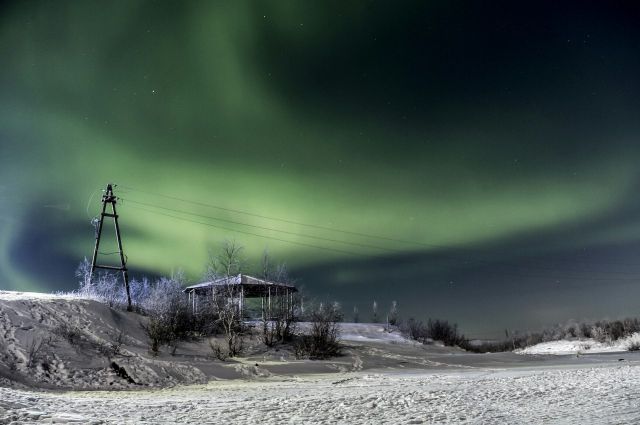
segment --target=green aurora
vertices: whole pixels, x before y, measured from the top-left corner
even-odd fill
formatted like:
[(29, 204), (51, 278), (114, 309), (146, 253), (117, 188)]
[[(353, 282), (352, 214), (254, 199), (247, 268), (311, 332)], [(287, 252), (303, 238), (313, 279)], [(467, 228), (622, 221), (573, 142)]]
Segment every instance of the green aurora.
[[(478, 335), (508, 326), (530, 327), (573, 318), (638, 314), (628, 295), (640, 295), (635, 280), (640, 274), (640, 209), (635, 190), (638, 186), (640, 38), (637, 7), (625, 2), (596, 4), (539, 2), (522, 3), (430, 2), (395, 4), (380, 2), (113, 2), (6, 2), (0, 20), (0, 289), (49, 290), (74, 288), (74, 266), (91, 252), (94, 241), (90, 218), (99, 213), (100, 191), (108, 181), (116, 184), (128, 263), (137, 274), (164, 275), (182, 267), (193, 282), (201, 277), (209, 251), (228, 238), (244, 244), (250, 268), (257, 268), (263, 249), (285, 262), (312, 296), (338, 298), (348, 311), (356, 304), (364, 314), (374, 298), (384, 305), (397, 298), (405, 315), (446, 317)], [(396, 239), (391, 241), (270, 220), (154, 195), (150, 192), (286, 220)], [(264, 230), (140, 206), (137, 202), (284, 231)], [(182, 221), (157, 212), (190, 218)], [(203, 221), (227, 230), (191, 222)], [(291, 233), (337, 240), (319, 240)]]

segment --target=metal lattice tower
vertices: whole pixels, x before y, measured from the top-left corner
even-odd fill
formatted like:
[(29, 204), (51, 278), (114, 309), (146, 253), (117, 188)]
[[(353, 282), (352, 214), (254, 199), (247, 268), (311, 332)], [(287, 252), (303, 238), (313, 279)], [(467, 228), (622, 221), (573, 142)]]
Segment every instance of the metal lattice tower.
[[(127, 310), (131, 312), (132, 308), (128, 275), (125, 257), (122, 246), (122, 242), (116, 209), (117, 197), (113, 194), (113, 189), (116, 185), (109, 183), (102, 198), (102, 212), (97, 226), (95, 247), (92, 259), (91, 268), (90, 281), (96, 268), (120, 271), (122, 272), (127, 298)], [(99, 253), (99, 246), (105, 217), (113, 218), (115, 226), (115, 230), (118, 247), (118, 252), (120, 259), (120, 266), (113, 266), (97, 264), (97, 257)], [(111, 213), (107, 213), (107, 205), (111, 205)]]

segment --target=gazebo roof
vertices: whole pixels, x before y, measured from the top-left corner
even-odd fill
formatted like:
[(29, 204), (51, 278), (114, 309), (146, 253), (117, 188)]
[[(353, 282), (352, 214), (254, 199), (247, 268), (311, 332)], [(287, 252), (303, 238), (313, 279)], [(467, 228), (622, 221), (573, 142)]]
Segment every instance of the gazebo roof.
[(243, 287), (245, 291), (245, 296), (258, 296), (265, 295), (271, 289), (285, 289), (291, 292), (297, 292), (297, 288), (291, 284), (268, 281), (243, 274), (238, 274), (237, 276), (220, 278), (215, 280), (189, 286), (184, 289), (184, 292), (197, 292), (216, 287), (224, 287), (232, 285), (238, 285)]

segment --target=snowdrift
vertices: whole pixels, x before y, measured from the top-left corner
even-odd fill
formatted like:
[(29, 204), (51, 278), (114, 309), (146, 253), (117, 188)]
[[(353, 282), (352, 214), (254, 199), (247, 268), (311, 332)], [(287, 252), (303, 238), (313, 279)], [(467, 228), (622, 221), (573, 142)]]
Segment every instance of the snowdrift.
[(593, 339), (573, 340), (564, 340), (545, 342), (514, 351), (518, 354), (525, 354), (538, 355), (542, 354), (557, 355), (562, 355), (596, 353), (602, 353), (623, 352), (633, 350), (636, 346), (640, 347), (640, 333), (636, 333), (630, 336), (608, 343), (599, 342)]

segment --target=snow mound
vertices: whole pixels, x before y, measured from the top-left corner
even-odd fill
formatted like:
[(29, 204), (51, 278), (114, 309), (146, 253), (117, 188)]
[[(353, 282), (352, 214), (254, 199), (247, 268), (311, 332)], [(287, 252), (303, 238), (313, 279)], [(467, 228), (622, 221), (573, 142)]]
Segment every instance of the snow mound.
[(515, 350), (516, 354), (532, 354), (537, 355), (541, 354), (556, 355), (566, 355), (584, 353), (599, 353), (622, 352), (633, 350), (636, 346), (640, 346), (640, 333), (635, 333), (627, 337), (608, 343), (599, 342), (593, 339), (573, 340), (564, 340), (545, 342), (521, 349)]
[(21, 300), (47, 300), (80, 299), (79, 295), (72, 293), (50, 293), (28, 292), (12, 291), (0, 290), (0, 300), (12, 301)]
[(179, 364), (173, 357), (157, 358), (149, 354), (147, 338), (140, 326), (148, 319), (134, 313), (116, 310), (95, 301), (83, 299), (74, 295), (64, 295), (6, 291), (0, 291), (0, 377), (34, 386), (85, 389), (111, 389), (128, 388), (139, 385), (154, 386), (170, 386), (179, 383), (207, 383), (207, 378), (201, 370), (189, 364)]
[(388, 331), (385, 325), (377, 323), (340, 323), (340, 340), (360, 342), (374, 342), (393, 343), (412, 344), (413, 342), (402, 335), (397, 328), (392, 327)]

